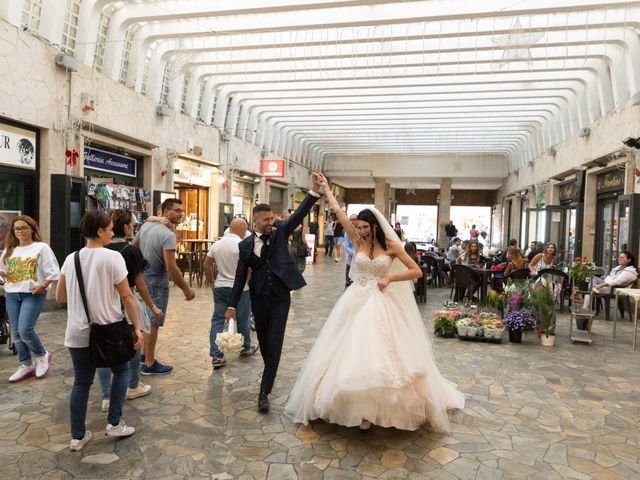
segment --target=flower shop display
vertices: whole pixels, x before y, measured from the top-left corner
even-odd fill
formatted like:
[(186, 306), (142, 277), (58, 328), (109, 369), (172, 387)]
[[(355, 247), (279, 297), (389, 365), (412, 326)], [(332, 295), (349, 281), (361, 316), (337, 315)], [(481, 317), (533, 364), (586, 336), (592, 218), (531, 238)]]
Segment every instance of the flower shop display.
[(456, 327), (459, 339), (464, 340), (480, 341), (496, 343), (501, 343), (504, 327), (498, 314), (491, 312), (482, 312), (479, 314), (472, 314), (461, 317), (456, 323)]
[(434, 330), (435, 335), (447, 338), (453, 338), (456, 328), (456, 320), (461, 316), (462, 312), (455, 310), (449, 311), (441, 311), (435, 312), (433, 316)]
[(536, 325), (536, 321), (533, 315), (527, 310), (521, 309), (523, 310), (511, 310), (503, 319), (503, 324), (508, 329), (510, 341), (514, 343), (521, 343), (522, 333), (528, 331), (533, 331)]
[(485, 304), (486, 308), (495, 312), (502, 316), (504, 314), (505, 304), (505, 294), (499, 293), (495, 290), (492, 290), (487, 293)]

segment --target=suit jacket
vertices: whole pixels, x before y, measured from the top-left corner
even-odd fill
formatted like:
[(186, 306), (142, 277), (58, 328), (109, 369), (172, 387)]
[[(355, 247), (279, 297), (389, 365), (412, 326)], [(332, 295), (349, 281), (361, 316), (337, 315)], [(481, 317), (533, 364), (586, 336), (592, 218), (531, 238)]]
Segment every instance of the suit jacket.
[(255, 238), (255, 233), (248, 237), (239, 243), (239, 258), (233, 287), (228, 306), (235, 308), (238, 303), (248, 275), (248, 269), (251, 268), (252, 274), (249, 284), (251, 296), (265, 292), (274, 275), (284, 286), (288, 290), (296, 290), (303, 287), (306, 283), (289, 252), (288, 239), (291, 234), (302, 222), (309, 213), (318, 198), (308, 193), (299, 207), (286, 222), (278, 220), (274, 223), (274, 228), (268, 240), (266, 258), (261, 258), (254, 254)]

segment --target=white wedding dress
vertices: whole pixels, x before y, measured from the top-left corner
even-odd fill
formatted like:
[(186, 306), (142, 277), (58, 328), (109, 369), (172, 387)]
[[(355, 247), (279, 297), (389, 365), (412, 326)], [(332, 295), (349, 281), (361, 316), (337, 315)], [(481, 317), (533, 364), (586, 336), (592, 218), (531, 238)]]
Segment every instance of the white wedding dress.
[(350, 427), (360, 425), (363, 419), (380, 426), (416, 431), (426, 421), (436, 431), (449, 431), (447, 409), (464, 408), (464, 395), (457, 390), (455, 385), (442, 377), (433, 358), (431, 346), (419, 311), (412, 294), (400, 294), (399, 288), (410, 288), (410, 282), (391, 283), (383, 292), (378, 289), (377, 280), (389, 274), (392, 263), (406, 269), (399, 261), (385, 255), (371, 259), (361, 251), (355, 255), (352, 266), (357, 273), (352, 284), (341, 297), (329, 315), (298, 377), (285, 409), (285, 414), (296, 423), (308, 424), (309, 420), (318, 419)]

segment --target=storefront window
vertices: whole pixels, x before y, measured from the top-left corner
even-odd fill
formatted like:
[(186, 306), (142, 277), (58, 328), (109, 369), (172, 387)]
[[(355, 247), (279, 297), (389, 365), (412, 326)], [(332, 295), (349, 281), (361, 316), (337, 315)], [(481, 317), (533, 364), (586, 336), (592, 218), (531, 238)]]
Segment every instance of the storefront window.
[(208, 188), (198, 187), (176, 186), (178, 196), (183, 202), (182, 206), (184, 210), (183, 222), (176, 227), (177, 237), (178, 241), (184, 241), (192, 239), (203, 239), (208, 238)]

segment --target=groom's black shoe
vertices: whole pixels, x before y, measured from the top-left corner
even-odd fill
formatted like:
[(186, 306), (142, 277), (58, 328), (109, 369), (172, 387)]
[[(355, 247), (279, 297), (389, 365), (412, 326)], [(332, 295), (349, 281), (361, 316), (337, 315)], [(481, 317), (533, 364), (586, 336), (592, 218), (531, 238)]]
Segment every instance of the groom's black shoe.
[(270, 409), (270, 405), (267, 394), (261, 392), (259, 395), (258, 402), (258, 406), (259, 412), (264, 413), (268, 413)]

